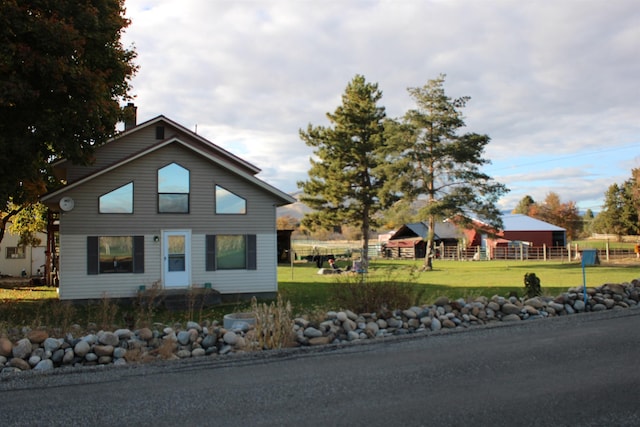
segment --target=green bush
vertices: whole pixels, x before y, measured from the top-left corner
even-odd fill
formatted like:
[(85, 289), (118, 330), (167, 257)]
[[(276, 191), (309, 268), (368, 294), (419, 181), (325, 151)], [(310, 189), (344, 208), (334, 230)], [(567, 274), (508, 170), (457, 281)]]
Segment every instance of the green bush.
[(524, 293), (527, 298), (531, 298), (539, 296), (542, 294), (540, 280), (535, 273), (526, 273), (524, 276), (524, 283), (525, 289)]

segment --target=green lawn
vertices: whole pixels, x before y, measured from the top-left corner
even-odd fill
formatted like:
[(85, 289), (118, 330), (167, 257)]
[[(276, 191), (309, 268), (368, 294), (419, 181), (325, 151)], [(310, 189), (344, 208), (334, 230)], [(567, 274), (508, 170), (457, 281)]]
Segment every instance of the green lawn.
[[(433, 271), (419, 272), (422, 261), (402, 261), (378, 260), (372, 262), (367, 278), (372, 279), (405, 281), (424, 288), (424, 303), (429, 303), (439, 296), (445, 295), (451, 298), (500, 295), (507, 295), (511, 292), (518, 292), (521, 296), (524, 289), (523, 278), (526, 273), (535, 273), (540, 280), (543, 294), (550, 296), (558, 295), (570, 287), (583, 285), (582, 265), (578, 262), (487, 261), (481, 262), (435, 261)], [(329, 286), (337, 280), (335, 275), (318, 275), (316, 265), (312, 263), (300, 263), (293, 266), (279, 266), (278, 271), (279, 288), (284, 298), (288, 299), (296, 306), (323, 306), (329, 298)], [(640, 262), (630, 259), (628, 264), (616, 264), (587, 266), (585, 270), (587, 287), (596, 287), (608, 282), (627, 282), (640, 277)]]
[[(489, 297), (495, 294), (506, 296), (513, 292), (523, 296), (523, 278), (526, 273), (535, 273), (540, 280), (543, 294), (554, 297), (574, 286), (582, 286), (583, 280), (581, 264), (577, 262), (490, 261), (476, 262), (444, 261), (434, 260), (434, 271), (420, 272), (421, 261), (399, 261), (377, 260), (372, 262), (369, 271), (363, 278), (370, 282), (383, 282), (386, 289), (388, 283), (404, 283), (412, 285), (421, 299), (417, 303), (431, 304), (437, 297), (445, 295), (451, 299), (476, 297), (482, 295)], [(77, 306), (57, 300), (56, 288), (40, 287), (31, 287), (25, 284), (11, 286), (6, 283), (0, 287), (0, 336), (18, 326), (27, 325), (32, 327), (56, 325), (65, 331), (74, 322), (84, 327), (90, 323), (126, 326), (125, 318), (133, 318), (136, 324), (158, 321), (168, 324), (190, 320), (222, 320), (223, 314), (248, 310), (249, 303), (238, 303), (208, 308), (196, 308), (188, 312), (171, 312), (161, 309), (150, 311), (140, 307), (121, 305), (106, 299), (95, 304)], [(311, 314), (332, 309), (348, 308), (331, 306), (332, 286), (344, 286), (347, 275), (317, 275), (318, 269), (314, 263), (297, 263), (292, 266), (278, 266), (279, 289), (284, 301), (290, 301), (295, 314)], [(608, 282), (628, 282), (635, 278), (640, 278), (640, 260), (628, 259), (626, 264), (606, 264), (586, 267), (587, 286), (596, 287)], [(343, 268), (346, 263), (338, 261)]]

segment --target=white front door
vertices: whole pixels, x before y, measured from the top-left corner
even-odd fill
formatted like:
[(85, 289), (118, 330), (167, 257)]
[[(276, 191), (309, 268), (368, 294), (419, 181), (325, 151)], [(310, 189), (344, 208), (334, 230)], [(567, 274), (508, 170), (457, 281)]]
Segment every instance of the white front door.
[(191, 257), (190, 258), (191, 240), (191, 230), (177, 230), (175, 231), (163, 231), (163, 246), (162, 250), (163, 264), (163, 279), (165, 288), (178, 287), (186, 287), (190, 285)]

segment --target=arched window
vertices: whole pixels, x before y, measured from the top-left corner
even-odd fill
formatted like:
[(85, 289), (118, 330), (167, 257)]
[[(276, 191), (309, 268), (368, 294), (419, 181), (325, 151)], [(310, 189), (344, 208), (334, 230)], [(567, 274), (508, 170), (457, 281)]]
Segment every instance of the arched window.
[(158, 213), (189, 213), (190, 171), (175, 163), (172, 163), (158, 170)]

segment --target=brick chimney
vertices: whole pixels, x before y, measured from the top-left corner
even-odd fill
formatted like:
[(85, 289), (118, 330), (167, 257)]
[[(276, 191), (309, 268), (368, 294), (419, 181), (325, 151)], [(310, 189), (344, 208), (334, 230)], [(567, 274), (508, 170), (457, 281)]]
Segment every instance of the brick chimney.
[(137, 108), (134, 103), (130, 102), (123, 108), (124, 122), (124, 129), (125, 131), (135, 127), (137, 124)]

